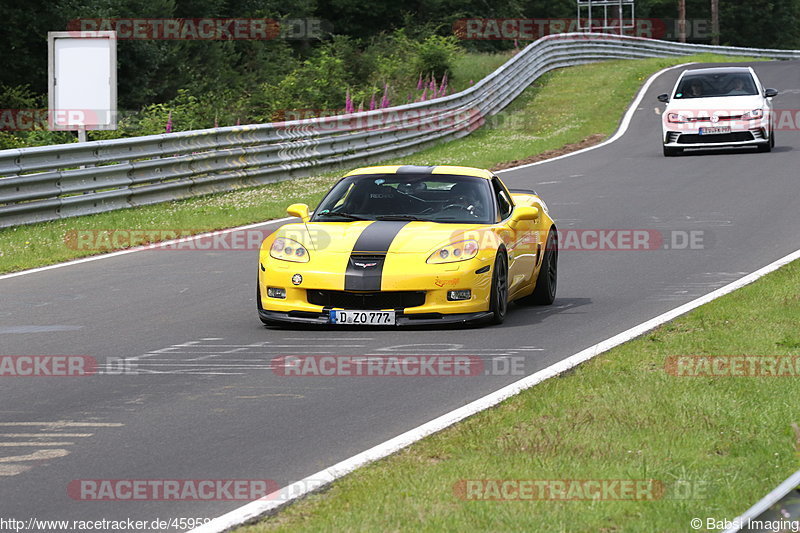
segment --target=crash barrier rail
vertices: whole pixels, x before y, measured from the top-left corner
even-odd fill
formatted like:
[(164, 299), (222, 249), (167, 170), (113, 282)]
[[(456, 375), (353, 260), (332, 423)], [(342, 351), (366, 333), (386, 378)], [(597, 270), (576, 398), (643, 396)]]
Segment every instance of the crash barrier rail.
[(680, 43), (596, 33), (573, 33), (548, 36), (533, 42), (484, 79), (462, 92), (421, 102), (353, 114), (263, 124), (217, 128), (119, 139), (15, 149), (0, 151), (0, 228), (187, 198), (321, 173), (348, 165), (357, 166), (416, 152), (437, 142), (466, 136), (500, 111), (541, 75), (557, 68), (608, 60), (688, 55), (705, 52), (776, 59), (800, 59), (800, 51), (741, 48)]
[[(741, 515), (730, 522), (730, 526), (722, 533), (737, 533), (741, 531), (763, 531), (772, 530), (795, 531), (800, 523), (800, 516), (798, 516), (796, 504), (800, 499), (800, 469)], [(783, 522), (784, 526), (774, 528), (758, 524), (759, 520), (762, 523), (772, 523)], [(781, 508), (782, 501), (787, 508), (793, 508), (794, 515), (790, 514)], [(788, 501), (790, 497), (794, 501)], [(777, 504), (778, 509), (774, 509)]]

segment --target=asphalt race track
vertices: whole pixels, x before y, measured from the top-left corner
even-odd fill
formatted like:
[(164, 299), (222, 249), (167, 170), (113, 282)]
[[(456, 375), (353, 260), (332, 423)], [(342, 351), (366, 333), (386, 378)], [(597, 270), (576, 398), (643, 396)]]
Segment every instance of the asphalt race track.
[[(68, 520), (216, 517), (246, 502), (79, 501), (67, 495), (69, 482), (82, 479), (271, 479), (285, 486), (519, 379), (521, 375), (484, 375), (472, 377), (282, 377), (269, 364), (274, 357), (288, 354), (401, 355), (475, 354), (500, 369), (510, 357), (524, 358), (524, 374), (530, 374), (617, 333), (711, 291), (800, 248), (798, 149), (800, 133), (780, 130), (773, 153), (725, 150), (665, 158), (661, 152), (657, 94), (670, 90), (681, 69), (666, 72), (652, 84), (624, 137), (609, 145), (572, 157), (501, 174), (508, 186), (535, 188), (549, 205), (561, 230), (622, 229), (655, 230), (666, 236), (700, 235), (695, 249), (615, 250), (565, 250), (561, 253), (557, 304), (548, 308), (512, 307), (504, 326), (453, 330), (322, 329), (273, 330), (262, 327), (255, 312), (256, 251), (143, 251), (0, 280), (0, 355), (88, 355), (102, 362), (112, 357), (134, 360), (139, 374), (103, 374), (84, 378), (0, 378), (0, 516)], [(775, 109), (800, 109), (800, 64), (789, 62), (766, 62), (753, 65), (765, 86), (779, 89)]]

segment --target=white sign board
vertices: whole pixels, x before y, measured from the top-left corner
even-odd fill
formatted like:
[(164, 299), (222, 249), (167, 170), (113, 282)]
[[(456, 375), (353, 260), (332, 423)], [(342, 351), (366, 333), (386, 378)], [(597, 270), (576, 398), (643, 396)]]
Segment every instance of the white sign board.
[(71, 131), (90, 130), (114, 130), (117, 126), (116, 32), (111, 31), (97, 32), (48, 32), (49, 74), (49, 96), (48, 100), (50, 129)]

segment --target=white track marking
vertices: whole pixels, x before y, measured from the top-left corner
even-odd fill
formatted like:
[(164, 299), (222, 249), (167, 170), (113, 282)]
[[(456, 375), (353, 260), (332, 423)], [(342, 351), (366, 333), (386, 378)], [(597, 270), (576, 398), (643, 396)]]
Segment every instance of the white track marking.
[(56, 449), (54, 450), (38, 450), (30, 454), (17, 456), (5, 457), (0, 458), (0, 463), (5, 463), (21, 461), (35, 461), (51, 459), (65, 456), (70, 453), (66, 450), (62, 450)]
[[(800, 249), (736, 281), (620, 333), (492, 393), (404, 433), (332, 466), (219, 517), (204, 525), (193, 530), (193, 533), (216, 533), (225, 531), (267, 514), (296, 499), (332, 482), (365, 465), (392, 454), (432, 434), (440, 431), (466, 418), (496, 405), (504, 400), (572, 368), (698, 307), (755, 281), (765, 275), (795, 260), (800, 259)], [(287, 498), (281, 497), (287, 493), (293, 495)]]
[(63, 438), (80, 438), (93, 436), (93, 433), (1, 433), (0, 438), (39, 438), (37, 437), (48, 438), (54, 437)]
[(552, 158), (532, 163), (526, 164), (497, 171), (495, 173), (503, 173), (521, 169), (552, 162), (600, 148), (614, 142), (623, 136), (627, 131), (634, 115), (638, 109), (646, 93), (654, 81), (662, 74), (669, 71), (695, 64), (697, 62), (690, 62), (666, 68), (652, 75), (644, 84), (624, 116), (619, 128), (613, 136), (602, 143)]
[(50, 428), (65, 427), (121, 427), (125, 425), (121, 423), (106, 423), (84, 422), (58, 421), (54, 421), (52, 422), (0, 422), (0, 427), (35, 426), (42, 426)]
[(26, 472), (34, 467), (26, 465), (8, 464), (0, 464), (0, 476), (14, 476)]
[(63, 457), (69, 455), (70, 451), (63, 449), (48, 449), (44, 450), (38, 450), (30, 454), (5, 457), (0, 457), (0, 476), (14, 476), (25, 472), (32, 469), (34, 465), (13, 464), (15, 463), (29, 461), (41, 461)]
[[(166, 246), (198, 239), (217, 234), (223, 234), (241, 230), (245, 230), (275, 223), (285, 222), (293, 219), (292, 216), (279, 219), (271, 220), (247, 225), (195, 235), (148, 245), (88, 257), (8, 274), (0, 275), (0, 281), (10, 278), (44, 271), (103, 259), (137, 252), (155, 249), (159, 246)], [(618, 130), (611, 138), (597, 145), (542, 161), (518, 166), (498, 171), (495, 173), (502, 173), (558, 160), (599, 148), (615, 141), (623, 135), (627, 130), (634, 114), (653, 81), (664, 72), (696, 63), (686, 63), (664, 69), (651, 76), (640, 90), (636, 98), (624, 117)]]
[(56, 264), (44, 266), (12, 273), (0, 275), (0, 281), (11, 278), (34, 273), (90, 262), (148, 250), (157, 250), (163, 247), (208, 237), (215, 235), (231, 233), (237, 231), (250, 229), (266, 225), (288, 221), (293, 219), (293, 217), (285, 217), (285, 218), (270, 220), (237, 227), (213, 231), (166, 241), (162, 241), (151, 245), (141, 246), (87, 257)]
[[(192, 533), (215, 533), (225, 531), (272, 512), (286, 504), (344, 476), (360, 467), (396, 452), (426, 437), (479, 412), (498, 404), (502, 401), (582, 363), (700, 306), (744, 286), (800, 257), (800, 249), (738, 280), (607, 339), (503, 388), (402, 434), (266, 496), (223, 515), (193, 530)], [(661, 70), (650, 77), (639, 92), (614, 136), (601, 144), (548, 160), (499, 171), (506, 172), (568, 157), (604, 146), (619, 139), (627, 130), (634, 114), (652, 83), (662, 74), (670, 70), (686, 66), (693, 63), (688, 63)], [(288, 499), (281, 496), (288, 493), (292, 495)]]
[(74, 445), (74, 442), (65, 442), (61, 441), (59, 442), (0, 442), (0, 447), (34, 447), (57, 446), (65, 446)]

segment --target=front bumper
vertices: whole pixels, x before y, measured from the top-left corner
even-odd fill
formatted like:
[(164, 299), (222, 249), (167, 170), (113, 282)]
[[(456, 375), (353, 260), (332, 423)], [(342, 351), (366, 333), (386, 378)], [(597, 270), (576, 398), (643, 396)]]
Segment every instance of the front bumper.
[(699, 135), (699, 128), (675, 130), (664, 130), (662, 140), (664, 146), (668, 148), (706, 148), (723, 147), (754, 146), (766, 144), (770, 142), (768, 129), (763, 127), (746, 129), (734, 129), (729, 133)]
[[(397, 313), (395, 326), (419, 326), (465, 324), (478, 323), (490, 318), (493, 314), (485, 310), (484, 312), (450, 314), (432, 313), (406, 314), (402, 312)], [(270, 325), (291, 324), (329, 325), (328, 310), (317, 312), (296, 311), (284, 312), (270, 311), (259, 309), (259, 317), (263, 323)], [(370, 328), (375, 326), (354, 326)], [(393, 326), (377, 326), (385, 328)], [(352, 324), (344, 327), (354, 327)]]
[[(297, 317), (312, 318), (312, 322), (327, 321), (327, 311), (331, 309), (372, 310), (393, 310), (397, 312), (399, 322), (423, 320), (427, 317), (450, 316), (470, 316), (487, 312), (489, 308), (492, 270), (490, 258), (476, 258), (471, 260), (449, 264), (414, 264), (402, 268), (384, 269), (380, 291), (345, 291), (343, 275), (296, 265), (285, 268), (282, 264), (269, 263), (259, 273), (259, 290), (263, 310), (282, 314), (292, 319)], [(316, 295), (323, 292), (357, 296), (363, 294), (376, 294), (387, 298), (377, 298), (378, 304), (364, 306), (357, 298), (327, 299)], [(452, 301), (447, 299), (448, 291), (469, 289), (472, 294), (468, 300)], [(285, 298), (268, 297), (268, 287), (285, 289)], [(389, 296), (412, 293), (419, 295), (411, 300)], [(302, 274), (302, 283), (295, 285), (291, 280), (295, 274)], [(441, 318), (431, 318), (437, 323), (443, 323)]]

